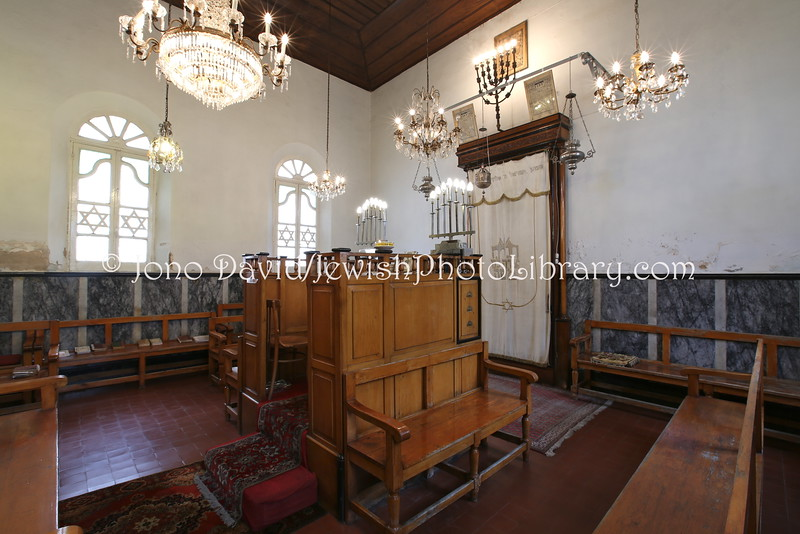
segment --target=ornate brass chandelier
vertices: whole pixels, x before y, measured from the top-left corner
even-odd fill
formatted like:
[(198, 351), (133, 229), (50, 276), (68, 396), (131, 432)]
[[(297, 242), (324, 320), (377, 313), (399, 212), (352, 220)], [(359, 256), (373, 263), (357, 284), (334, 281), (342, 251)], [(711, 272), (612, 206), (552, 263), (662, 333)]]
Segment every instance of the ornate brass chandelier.
[(458, 145), (460, 129), (457, 123), (452, 131), (448, 130), (448, 125), (444, 115), (444, 109), (440, 103), (440, 92), (430, 84), (429, 67), (429, 57), (426, 39), (426, 84), (424, 88), (414, 89), (412, 96), (412, 102), (408, 112), (409, 121), (407, 125), (400, 116), (395, 118), (395, 129), (394, 133), (396, 149), (407, 157), (428, 163), (432, 160), (445, 158), (451, 155)]
[(685, 87), (688, 83), (688, 75), (678, 52), (673, 52), (671, 56), (672, 65), (665, 74), (656, 74), (655, 65), (650, 56), (649, 52), (641, 50), (639, 42), (639, 23), (638, 0), (634, 1), (635, 26), (635, 51), (631, 58), (632, 77), (626, 77), (621, 72), (620, 62), (613, 63), (611, 75), (605, 74), (597, 77), (594, 102), (599, 105), (599, 109), (604, 116), (619, 119), (623, 113), (627, 120), (641, 120), (644, 116), (643, 112), (648, 104), (652, 112), (657, 112), (659, 104), (663, 103), (667, 109), (671, 104), (670, 97), (674, 92), (676, 100), (683, 96)]
[[(283, 34), (279, 47), (277, 37), (270, 33), (271, 15), (265, 14), (265, 31), (259, 34), (258, 44), (243, 36), (244, 15), (238, 9), (238, 0), (185, 0), (182, 18), (170, 20), (167, 11), (157, 0), (143, 0), (141, 10), (134, 16), (120, 16), (120, 34), (124, 41), (126, 36), (135, 58), (145, 62), (152, 52), (158, 53), (157, 73), (165, 76), (168, 81), (213, 109), (222, 109), (231, 104), (262, 96), (265, 88), (264, 76), (268, 77), (274, 87), (285, 88), (290, 74), (291, 59), (285, 54), (289, 35)], [(145, 31), (162, 33), (160, 40), (153, 37), (145, 38)]]
[(167, 81), (165, 95), (165, 121), (159, 125), (160, 130), (159, 135), (152, 142), (148, 151), (148, 157), (151, 168), (169, 173), (175, 171), (182, 171), (183, 152), (180, 146), (172, 137), (171, 123), (168, 118), (168, 104), (169, 84)]

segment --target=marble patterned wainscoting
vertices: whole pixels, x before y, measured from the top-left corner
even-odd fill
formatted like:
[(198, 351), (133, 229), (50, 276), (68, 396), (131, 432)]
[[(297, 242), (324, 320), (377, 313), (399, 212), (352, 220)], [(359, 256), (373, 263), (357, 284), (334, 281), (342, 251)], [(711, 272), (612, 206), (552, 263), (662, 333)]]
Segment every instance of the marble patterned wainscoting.
[[(800, 337), (800, 276), (787, 277), (732, 275), (716, 277), (707, 275), (683, 280), (626, 280), (624, 275), (619, 279), (579, 279), (571, 276), (567, 282), (568, 308), (573, 337), (582, 333), (584, 320), (591, 319), (646, 324)], [(680, 338), (671, 340), (671, 360), (676, 363), (747, 372), (751, 369), (755, 350), (751, 344)], [(593, 347), (606, 351), (628, 353), (655, 359), (660, 353), (659, 336), (653, 335), (605, 331), (593, 338)], [(800, 380), (800, 349), (785, 348), (779, 350), (779, 377)]]
[[(23, 321), (88, 319), (107, 317), (157, 315), (174, 313), (215, 312), (217, 304), (243, 302), (242, 282), (236, 275), (226, 279), (213, 275), (201, 276), (193, 280), (185, 277), (149, 279), (131, 274), (113, 273), (24, 273), (0, 275), (0, 322)], [(161, 323), (155, 322), (117, 326), (113, 332), (114, 341), (128, 342), (142, 338), (161, 337)], [(103, 327), (62, 329), (60, 334), (62, 345), (68, 348), (103, 341)], [(171, 323), (169, 337), (174, 338), (181, 334), (196, 335), (207, 333), (207, 320), (188, 320)], [(0, 334), (0, 355), (21, 351), (21, 335)]]

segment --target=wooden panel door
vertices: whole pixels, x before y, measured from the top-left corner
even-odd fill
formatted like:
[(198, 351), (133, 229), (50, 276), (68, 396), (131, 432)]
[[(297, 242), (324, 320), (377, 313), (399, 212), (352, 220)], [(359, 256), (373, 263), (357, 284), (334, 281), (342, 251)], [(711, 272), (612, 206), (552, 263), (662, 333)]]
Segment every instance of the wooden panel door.
[(418, 284), (404, 283), (389, 283), (391, 327), (389, 332), (391, 352), (397, 353), (455, 341), (454, 285), (452, 281), (444, 280), (422, 282)]

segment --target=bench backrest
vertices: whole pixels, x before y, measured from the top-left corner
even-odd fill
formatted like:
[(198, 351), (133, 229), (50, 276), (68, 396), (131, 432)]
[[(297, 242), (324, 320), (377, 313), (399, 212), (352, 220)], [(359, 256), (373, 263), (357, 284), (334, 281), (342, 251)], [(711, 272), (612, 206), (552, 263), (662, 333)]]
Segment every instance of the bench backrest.
[[(755, 533), (759, 531), (761, 493), (761, 466), (763, 450), (763, 397), (764, 339), (758, 339), (755, 359), (749, 382), (747, 401), (743, 418), (731, 497), (726, 522), (725, 534)], [(737, 377), (743, 374), (725, 371), (690, 367), (682, 371), (688, 378), (688, 391), (690, 396), (699, 396), (701, 375), (724, 377)]]
[[(89, 326), (102, 326), (104, 330), (104, 343), (109, 344), (113, 343), (113, 330), (115, 326), (127, 324), (144, 323), (161, 323), (161, 340), (170, 340), (169, 322), (184, 320), (208, 320), (213, 314), (209, 312), (192, 313), (168, 314), (160, 315), (115, 317), (91, 319), (56, 321), (51, 321), (51, 345), (58, 345), (60, 338), (60, 330), (67, 328), (77, 328)], [(131, 338), (130, 342), (137, 341)]]
[[(426, 355), (367, 368), (348, 373), (344, 376), (346, 400), (356, 400), (372, 409), (396, 419), (402, 419), (427, 408), (442, 404), (461, 396), (485, 387), (487, 379), (486, 371), (482, 363), (487, 349), (484, 341), (475, 341)], [(348, 414), (347, 435), (348, 441), (376, 427)]]
[(660, 336), (661, 340), (661, 352), (658, 358), (665, 363), (670, 363), (671, 337), (683, 337), (757, 344), (759, 340), (763, 340), (766, 366), (766, 376), (771, 377), (778, 376), (778, 347), (785, 347), (800, 348), (800, 337), (777, 336), (749, 333), (731, 332), (727, 331), (694, 329), (677, 327), (593, 320), (586, 320), (584, 324), (584, 332), (589, 335), (593, 329), (600, 329), (624, 331), (653, 334)]
[(745, 532), (755, 533), (759, 531), (761, 492), (761, 466), (763, 447), (763, 356), (764, 342), (759, 340), (755, 361), (749, 387), (742, 434), (740, 438), (732, 498), (726, 524), (725, 534), (739, 534)]

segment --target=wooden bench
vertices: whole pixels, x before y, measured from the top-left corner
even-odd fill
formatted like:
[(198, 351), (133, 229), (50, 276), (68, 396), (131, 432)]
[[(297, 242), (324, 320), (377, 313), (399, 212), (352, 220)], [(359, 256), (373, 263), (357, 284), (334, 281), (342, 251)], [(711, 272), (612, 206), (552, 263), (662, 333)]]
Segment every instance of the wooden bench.
[(24, 321), (20, 322), (0, 323), (0, 333), (13, 336), (18, 334), (19, 340), (15, 343), (12, 337), (12, 354), (0, 355), (0, 375), (10, 375), (15, 366), (39, 364), (41, 366), (45, 365), (44, 350), (46, 334), (50, 326), (50, 321)]
[[(186, 365), (177, 366), (167, 363), (162, 363), (148, 368), (148, 359), (159, 356), (207, 351), (209, 343), (204, 341), (169, 339), (171, 322), (189, 320), (208, 320), (212, 314), (207, 312), (193, 313), (90, 319), (82, 320), (52, 321), (50, 347), (48, 355), (49, 375), (59, 374), (62, 369), (104, 363), (136, 360), (138, 366), (135, 372), (117, 376), (107, 377), (103, 375), (90, 377), (84, 382), (71, 384), (60, 391), (71, 391), (129, 382), (138, 382), (140, 387), (144, 387), (146, 380), (159, 377), (206, 371), (208, 366), (204, 355), (202, 363), (190, 362)], [(77, 354), (72, 350), (64, 352), (60, 344), (60, 332), (66, 328), (99, 327), (104, 328), (104, 349), (86, 354)], [(136, 324), (157, 323), (160, 327), (162, 344), (143, 347), (132, 341), (122, 344), (114, 344), (114, 327)]]
[[(345, 374), (346, 422), (347, 447), (345, 455), (348, 501), (352, 510), (389, 532), (404, 533), (411, 531), (448, 505), (470, 492), (475, 500), (482, 482), (518, 456), (527, 457), (529, 422), (528, 386), (539, 378), (532, 372), (494, 363), (489, 360), (487, 342), (476, 341), (426, 355), (367, 368)], [(458, 487), (401, 523), (400, 491), (406, 481), (436, 466), (459, 478)], [(514, 446), (488, 465), (481, 465), (479, 448), (484, 440), (493, 435), (511, 442)], [(521, 392), (517, 395), (488, 390), (488, 370), (506, 373), (519, 378)], [(469, 469), (465, 470), (447, 462), (452, 457), (469, 450)], [(502, 432), (502, 428), (520, 418), (522, 425), (522, 439)], [(376, 486), (363, 488), (363, 474), (356, 471), (355, 466), (380, 480)], [(382, 518), (374, 508), (384, 502), (388, 509)]]
[(232, 303), (218, 305), (216, 314), (209, 319), (208, 371), (211, 382), (216, 385), (224, 383), (223, 367), (220, 358), (220, 351), (225, 348), (237, 344), (242, 333), (243, 315), (243, 303)]
[[(68, 383), (65, 376), (54, 376), (13, 380), (7, 377), (0, 377), (0, 395), (38, 391), (42, 402), (39, 408), (0, 416), (0, 515), (3, 532), (28, 533), (56, 533), (58, 526), (57, 417), (56, 413), (57, 389)], [(82, 529), (73, 526), (68, 532), (75, 534), (82, 533)]]
[[(689, 393), (647, 455), (596, 529), (595, 534), (722, 533), (729, 534), (754, 533), (759, 532), (763, 455), (763, 343), (759, 340), (753, 370), (750, 375), (695, 367), (682, 369), (688, 378)], [(746, 404), (700, 395), (702, 374), (710, 378), (741, 379), (750, 378)]]
[[(778, 348), (800, 348), (800, 338), (662, 326), (587, 320), (584, 327), (586, 333), (571, 340), (572, 391), (576, 394), (582, 393), (663, 410), (663, 406), (651, 402), (639, 400), (619, 393), (637, 393), (636, 389), (603, 382), (592, 375), (592, 371), (613, 375), (629, 377), (681, 387), (687, 387), (687, 378), (683, 372), (684, 366), (671, 361), (672, 341), (677, 338), (690, 338), (711, 340), (719, 342), (737, 342), (755, 345), (759, 339), (763, 340), (765, 351), (764, 397), (766, 402), (796, 407), (800, 407), (800, 381), (779, 377)], [(604, 330), (609, 330), (656, 335), (661, 349), (658, 359), (651, 360), (640, 354), (630, 354), (639, 358), (638, 363), (630, 368), (591, 362), (592, 357), (599, 353), (592, 347), (594, 334)], [(746, 396), (748, 389), (747, 381), (729, 377), (715, 376), (703, 382), (706, 393)]]

